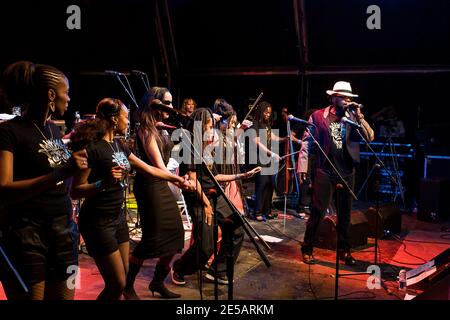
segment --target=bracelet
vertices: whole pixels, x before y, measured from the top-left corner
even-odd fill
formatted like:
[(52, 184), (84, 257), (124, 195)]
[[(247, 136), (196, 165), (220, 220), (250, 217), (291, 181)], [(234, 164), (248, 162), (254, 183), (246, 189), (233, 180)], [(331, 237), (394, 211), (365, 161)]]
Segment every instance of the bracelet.
[(105, 191), (105, 188), (101, 188), (103, 187), (103, 180), (99, 180), (95, 182), (95, 188), (96, 190), (101, 189), (100, 191)]

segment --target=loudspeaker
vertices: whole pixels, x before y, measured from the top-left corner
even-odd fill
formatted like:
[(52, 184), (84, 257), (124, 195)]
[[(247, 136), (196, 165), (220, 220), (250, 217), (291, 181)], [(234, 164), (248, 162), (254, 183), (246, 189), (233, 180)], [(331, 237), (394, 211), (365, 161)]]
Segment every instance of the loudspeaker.
[(424, 161), (424, 178), (445, 178), (450, 179), (450, 156), (442, 156), (426, 155)]
[(414, 300), (450, 300), (450, 248), (449, 248), (429, 261), (434, 261), (433, 267), (436, 271), (416, 284), (412, 286), (416, 288), (421, 288), (424, 290), (422, 294), (418, 295)]
[(450, 215), (450, 206), (447, 204), (450, 199), (450, 179), (442, 178), (432, 178), (430, 179), (423, 179), (420, 181), (418, 211), (417, 217), (419, 220), (430, 221), (437, 221), (439, 220), (444, 221), (448, 219)]
[(394, 203), (388, 203), (386, 204), (380, 205), (379, 212), (378, 229), (378, 233), (376, 230), (376, 211), (377, 211), (375, 207), (370, 207), (366, 213), (366, 217), (368, 221), (369, 225), (369, 237), (373, 237), (377, 236), (379, 238), (392, 233), (401, 233), (401, 224), (402, 222), (400, 208)]
[(421, 294), (414, 298), (414, 300), (450, 300), (450, 275), (447, 275), (446, 277), (437, 282)]
[[(352, 211), (351, 215), (351, 219), (349, 229), (349, 243), (352, 247), (356, 247), (360, 246), (367, 245), (368, 229), (368, 222), (363, 212), (357, 211)], [(316, 244), (317, 247), (326, 249), (335, 250), (336, 246), (336, 229), (337, 215), (327, 215), (320, 223), (318, 228)]]

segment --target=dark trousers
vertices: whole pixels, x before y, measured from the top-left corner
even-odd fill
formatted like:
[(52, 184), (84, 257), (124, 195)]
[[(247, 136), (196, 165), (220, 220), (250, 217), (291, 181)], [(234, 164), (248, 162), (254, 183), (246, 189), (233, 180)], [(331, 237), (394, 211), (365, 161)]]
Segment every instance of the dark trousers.
[[(209, 226), (204, 222), (202, 207), (197, 206), (189, 211), (192, 217), (193, 229), (192, 236), (194, 242), (174, 265), (174, 270), (178, 273), (184, 275), (189, 275), (204, 267), (214, 252), (213, 229), (213, 225)], [(231, 250), (234, 262), (236, 262), (241, 249), (244, 237), (244, 231), (239, 221), (235, 217), (235, 213), (228, 217), (229, 211), (228, 206), (223, 199), (219, 197), (216, 211), (218, 224), (222, 231), (222, 239), (217, 257), (217, 263), (218, 273), (226, 274), (226, 257)], [(226, 219), (224, 213), (228, 216)]]
[(274, 188), (272, 178), (274, 178), (270, 175), (263, 175), (259, 173), (255, 176), (255, 193), (256, 197), (255, 202), (255, 215), (268, 215), (271, 211), (272, 200), (273, 192)]
[[(335, 194), (336, 184), (341, 183), (340, 178), (331, 176), (320, 169), (317, 169), (315, 175), (313, 186), (313, 195), (311, 212), (309, 220), (308, 220), (304, 237), (304, 241), (302, 245), (302, 252), (311, 254), (313, 250), (313, 245), (319, 225), (325, 214)], [(339, 200), (335, 195), (334, 199), (338, 217), (338, 224), (339, 246), (341, 250), (349, 250), (350, 246), (348, 241), (349, 237), (348, 233), (350, 222), (352, 203), (352, 196), (344, 185), (344, 189), (339, 190)], [(354, 174), (353, 174), (344, 178), (350, 187), (353, 189), (354, 183)]]

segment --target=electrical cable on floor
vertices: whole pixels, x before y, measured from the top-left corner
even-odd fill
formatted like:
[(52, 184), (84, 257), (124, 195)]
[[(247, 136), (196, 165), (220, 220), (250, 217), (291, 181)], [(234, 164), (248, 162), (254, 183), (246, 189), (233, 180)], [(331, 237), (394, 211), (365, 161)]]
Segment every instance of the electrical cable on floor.
[[(399, 240), (400, 239), (401, 241), (410, 242), (431, 244), (435, 244), (450, 245), (450, 243), (434, 241), (423, 241), (415, 240), (403, 239), (397, 236)], [(449, 236), (444, 234), (445, 235), (441, 235), (441, 237), (444, 236)], [(395, 238), (396, 236), (392, 236)]]
[(310, 290), (312, 293), (314, 297), (314, 300), (318, 300), (317, 296), (316, 295), (315, 291), (312, 286), (311, 275), (311, 264), (308, 264), (308, 270), (309, 286)]
[(402, 262), (392, 259), (390, 260), (393, 261), (400, 264), (411, 265), (422, 265), (422, 264), (427, 262), (426, 260), (411, 253), (407, 251), (407, 247), (403, 240), (402, 239), (394, 235), (393, 238), (401, 243), (403, 247), (403, 251), (407, 254), (415, 258), (424, 261), (421, 263), (412, 263)]

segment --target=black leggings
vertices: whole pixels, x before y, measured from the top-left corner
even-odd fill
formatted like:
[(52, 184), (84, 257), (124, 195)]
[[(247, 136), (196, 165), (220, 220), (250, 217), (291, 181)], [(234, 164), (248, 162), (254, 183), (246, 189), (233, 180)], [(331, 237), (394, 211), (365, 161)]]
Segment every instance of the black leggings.
[(258, 215), (266, 215), (270, 214), (271, 210), (273, 191), (274, 191), (274, 187), (271, 175), (263, 175), (260, 173), (258, 173), (255, 178), (255, 191), (256, 195), (255, 214)]

